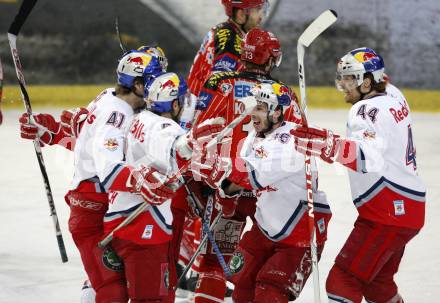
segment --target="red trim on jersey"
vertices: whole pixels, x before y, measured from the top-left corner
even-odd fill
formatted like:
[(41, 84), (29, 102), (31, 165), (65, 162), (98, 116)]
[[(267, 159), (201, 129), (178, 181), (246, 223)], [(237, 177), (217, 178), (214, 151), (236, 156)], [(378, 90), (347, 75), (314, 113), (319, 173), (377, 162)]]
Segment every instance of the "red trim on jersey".
[(423, 227), (425, 218), (425, 202), (416, 201), (397, 193), (386, 187), (385, 187), (371, 199), (357, 208), (360, 217), (386, 225), (399, 226), (415, 229), (419, 229)]
[(131, 171), (133, 168), (129, 166), (126, 166), (122, 168), (122, 169), (118, 174), (109, 188), (109, 192), (111, 191), (115, 191), (130, 192), (134, 189), (132, 188), (127, 187), (127, 181), (131, 174)]

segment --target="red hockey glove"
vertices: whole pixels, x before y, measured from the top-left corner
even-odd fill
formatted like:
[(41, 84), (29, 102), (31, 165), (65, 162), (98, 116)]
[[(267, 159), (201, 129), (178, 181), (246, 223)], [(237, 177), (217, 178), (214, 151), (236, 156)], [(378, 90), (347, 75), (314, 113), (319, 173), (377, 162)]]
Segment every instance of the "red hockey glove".
[(86, 119), (89, 112), (86, 108), (79, 107), (81, 108), (76, 108), (67, 110), (63, 110), (63, 111), (60, 117), (61, 123), (62, 128), (66, 135), (71, 136), (77, 138)]
[(192, 153), (195, 148), (202, 150), (206, 144), (220, 132), (224, 127), (225, 120), (222, 118), (215, 118), (213, 119), (209, 119), (205, 121), (198, 125), (196, 125), (186, 134), (179, 137), (176, 141), (175, 146), (178, 156), (186, 160), (190, 159), (192, 157)]
[(228, 218), (232, 217), (235, 213), (235, 209), (236, 209), (241, 192), (238, 193), (233, 195), (227, 195), (222, 191), (224, 190), (217, 190), (215, 194), (215, 203), (217, 203), (221, 206), (223, 217)]
[(133, 170), (129, 178), (129, 182), (133, 188), (135, 192), (139, 193), (143, 196), (144, 200), (150, 203), (155, 205), (159, 205), (163, 203), (167, 200), (173, 198), (175, 194), (175, 192), (165, 184), (167, 177), (158, 171), (154, 168), (142, 165), (139, 169)]
[(195, 181), (202, 181), (210, 187), (214, 189), (219, 188), (221, 184), (228, 176), (231, 172), (232, 167), (232, 163), (231, 158), (226, 157), (222, 157), (216, 153), (208, 154), (202, 157), (193, 158), (190, 166), (190, 169)]
[(296, 129), (292, 129), (290, 132), (295, 138), (295, 149), (303, 154), (315, 156), (320, 156), (324, 161), (331, 163), (337, 161), (346, 166), (353, 169), (353, 166), (356, 162), (356, 142), (344, 139), (343, 139), (338, 135), (334, 135), (332, 131), (326, 129), (312, 128), (302, 126)]
[(59, 122), (55, 121), (54, 117), (49, 114), (32, 114), (33, 119), (32, 123), (27, 113), (25, 113), (19, 118), (21, 137), (27, 139), (34, 140), (38, 138), (40, 145), (44, 147), (44, 144), (52, 145), (55, 137), (61, 130)]

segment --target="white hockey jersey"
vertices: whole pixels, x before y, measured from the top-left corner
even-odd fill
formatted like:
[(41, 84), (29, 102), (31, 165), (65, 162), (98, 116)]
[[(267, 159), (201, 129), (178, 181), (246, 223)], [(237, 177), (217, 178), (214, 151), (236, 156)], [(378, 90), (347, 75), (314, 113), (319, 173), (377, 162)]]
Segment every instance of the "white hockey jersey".
[(347, 127), (347, 138), (357, 143), (355, 171), (349, 169), (349, 176), (353, 201), (359, 212), (360, 216), (373, 221), (388, 225), (400, 226), (417, 229), (421, 228), (424, 223), (425, 198), (426, 190), (421, 178), (417, 175), (416, 162), (416, 150), (413, 138), (412, 123), (409, 106), (402, 93), (394, 86), (388, 84), (387, 93), (365, 100), (360, 101), (353, 105), (349, 112)]
[(96, 183), (96, 192), (107, 192), (118, 173), (124, 163), (124, 158), (125, 138), (130, 126), (134, 112), (131, 106), (126, 102), (115, 95), (113, 88), (108, 88), (102, 92), (96, 99), (89, 104), (87, 108), (89, 112), (87, 119), (82, 128), (75, 145), (74, 152), (74, 175), (72, 183), (73, 190), (77, 188), (81, 181), (87, 180)]
[[(165, 174), (169, 175), (177, 171), (177, 165), (173, 151), (173, 145), (177, 137), (178, 137), (186, 132), (174, 121), (160, 116), (148, 111), (143, 111), (134, 118), (129, 132), (127, 136), (126, 164), (136, 168), (143, 164), (147, 166), (153, 167)], [(117, 232), (114, 236), (130, 240), (142, 244), (153, 244), (162, 243), (170, 240), (172, 233), (172, 215), (170, 207), (172, 200), (169, 200), (158, 206), (151, 205), (148, 210), (136, 218), (131, 224)], [(111, 231), (144, 201), (141, 196), (133, 193), (125, 192), (110, 192), (110, 198), (109, 207), (104, 219), (105, 231)]]
[[(265, 138), (256, 137), (255, 130), (251, 131), (244, 142), (240, 155), (247, 165), (250, 184), (257, 192), (257, 205), (255, 218), (260, 229), (271, 241), (278, 241), (296, 246), (310, 246), (310, 233), (307, 222), (307, 204), (304, 156), (295, 150), (293, 138), (289, 131), (297, 125), (291, 122), (284, 122), (280, 127), (267, 134)], [(314, 199), (315, 221), (318, 242), (325, 240), (327, 224), (331, 216), (331, 212), (324, 192), (316, 190), (317, 178), (316, 164), (312, 157), (312, 170), (314, 189)]]

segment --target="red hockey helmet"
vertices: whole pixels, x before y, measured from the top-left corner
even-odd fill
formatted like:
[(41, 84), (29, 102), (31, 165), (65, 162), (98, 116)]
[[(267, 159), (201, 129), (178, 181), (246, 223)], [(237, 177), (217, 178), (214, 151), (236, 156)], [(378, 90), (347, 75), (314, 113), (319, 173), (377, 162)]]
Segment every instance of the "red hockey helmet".
[(225, 9), (226, 15), (230, 17), (232, 17), (233, 12), (233, 8), (244, 9), (248, 9), (260, 6), (267, 3), (267, 0), (222, 0), (222, 3)]
[(242, 44), (241, 60), (250, 62), (259, 65), (266, 64), (270, 57), (273, 57), (275, 60), (275, 64), (277, 67), (280, 65), (282, 58), (281, 46), (279, 41), (277, 37), (272, 33), (268, 31), (263, 30), (259, 28), (252, 28), (247, 34)]

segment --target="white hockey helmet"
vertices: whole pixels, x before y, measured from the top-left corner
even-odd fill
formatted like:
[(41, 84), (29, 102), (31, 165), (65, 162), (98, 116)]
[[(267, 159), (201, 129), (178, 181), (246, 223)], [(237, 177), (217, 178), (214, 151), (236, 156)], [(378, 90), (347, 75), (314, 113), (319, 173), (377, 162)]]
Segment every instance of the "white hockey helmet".
[(343, 92), (343, 88), (341, 82), (344, 76), (354, 76), (357, 86), (360, 86), (363, 82), (365, 73), (370, 73), (373, 75), (375, 82), (379, 83), (384, 81), (384, 71), (385, 69), (384, 62), (381, 56), (377, 54), (374, 50), (366, 47), (355, 49), (346, 54), (345, 56), (340, 59), (337, 65), (336, 80), (335, 80), (337, 89)]
[(188, 89), (187, 85), (185, 81), (182, 77), (175, 73), (170, 72), (168, 73), (164, 73), (154, 77), (145, 85), (144, 97), (150, 105), (150, 109), (154, 112), (160, 113), (171, 112), (172, 110), (172, 103), (174, 100), (178, 100), (181, 107), (184, 105), (185, 99), (188, 95)]
[(142, 46), (138, 48), (138, 51), (141, 51), (153, 56), (155, 56), (159, 61), (159, 62), (162, 67), (162, 71), (165, 72), (167, 71), (168, 63), (167, 57), (166, 57), (165, 53), (161, 47), (157, 46)]
[(286, 85), (282, 85), (276, 82), (272, 81), (264, 81), (254, 86), (250, 91), (251, 95), (255, 97), (258, 102), (266, 103), (268, 107), (269, 115), (272, 115), (279, 104), (282, 107), (291, 105), (292, 99), (292, 93), (290, 89)]
[(117, 69), (117, 83), (125, 87), (129, 88), (133, 88), (134, 80), (138, 77), (142, 77), (145, 83), (151, 76), (162, 72), (162, 68), (157, 58), (143, 52), (135, 50), (131, 50), (124, 54), (120, 60)]

